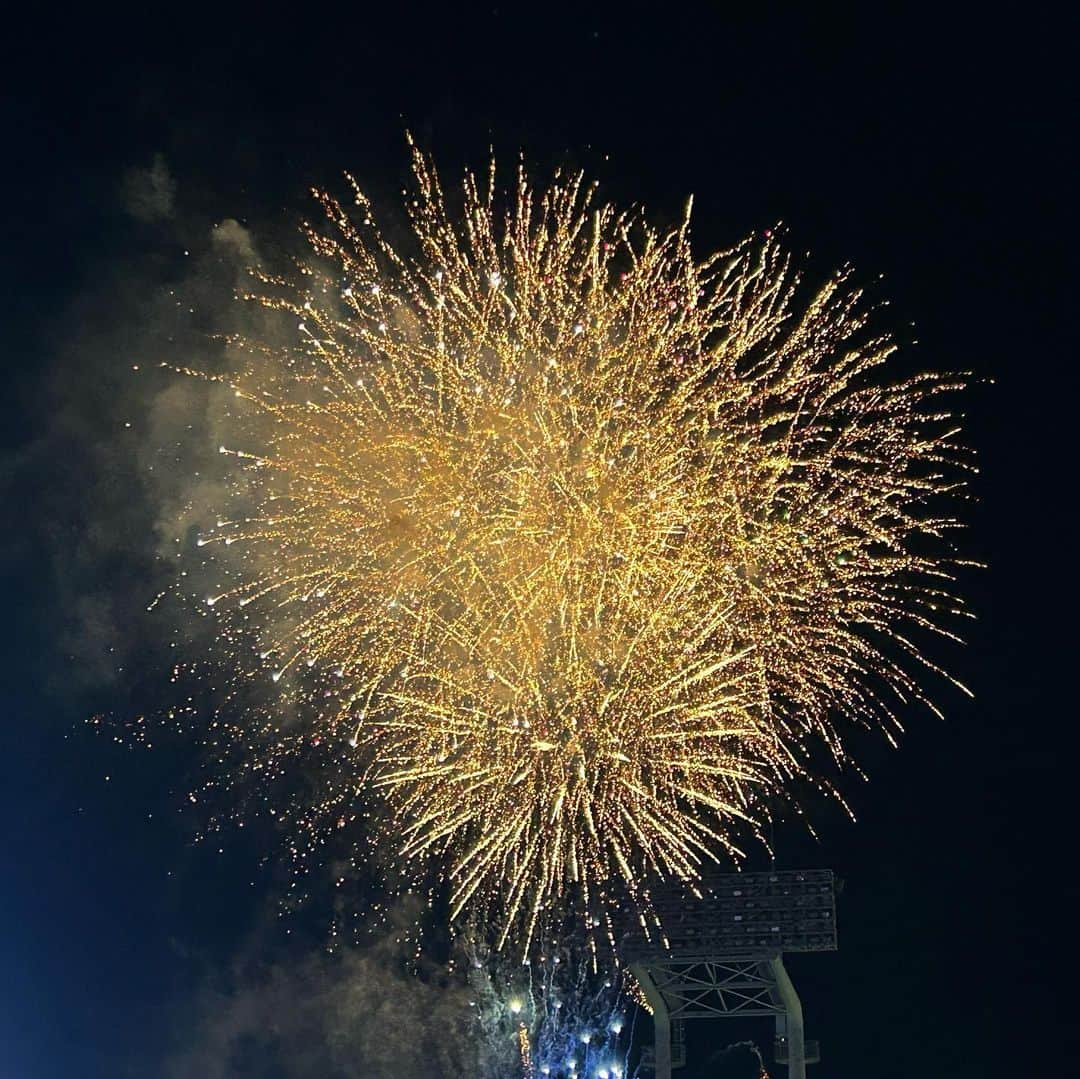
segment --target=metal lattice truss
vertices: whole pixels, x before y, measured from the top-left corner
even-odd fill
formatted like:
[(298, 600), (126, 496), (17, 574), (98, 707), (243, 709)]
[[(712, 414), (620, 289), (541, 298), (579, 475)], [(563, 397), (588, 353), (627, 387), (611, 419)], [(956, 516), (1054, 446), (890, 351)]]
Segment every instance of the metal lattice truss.
[(694, 963), (675, 963), (636, 968), (634, 972), (639, 979), (648, 978), (654, 991), (662, 996), (671, 1020), (741, 1016), (772, 1017), (784, 1013), (785, 1007), (777, 997), (775, 977), (768, 963), (753, 959), (737, 961), (706, 961)]
[(671, 887), (658, 890), (652, 897), (651, 918), (629, 919), (622, 927), (619, 951), (650, 1005), (654, 1023), (654, 1050), (646, 1061), (657, 1079), (671, 1079), (672, 1069), (684, 1063), (684, 1053), (673, 1053), (673, 1034), (681, 1046), (682, 1021), (699, 1018), (766, 1017), (775, 1021), (775, 1059), (787, 1063), (789, 1079), (805, 1079), (807, 1063), (820, 1059), (818, 1044), (804, 1040), (802, 1005), (783, 964), (782, 953), (829, 951), (837, 947), (834, 876), (828, 869), (715, 875), (690, 890)]
[(787, 1063), (789, 1078), (805, 1079), (805, 1064), (820, 1060), (819, 1044), (804, 1040), (802, 1006), (779, 955), (769, 958), (636, 964), (630, 968), (652, 1010), (655, 1034), (653, 1051), (642, 1057), (642, 1065), (653, 1070), (656, 1079), (671, 1079), (672, 1069), (685, 1065), (684, 1020), (698, 1018), (771, 1017), (775, 1025), (774, 1055), (777, 1063)]

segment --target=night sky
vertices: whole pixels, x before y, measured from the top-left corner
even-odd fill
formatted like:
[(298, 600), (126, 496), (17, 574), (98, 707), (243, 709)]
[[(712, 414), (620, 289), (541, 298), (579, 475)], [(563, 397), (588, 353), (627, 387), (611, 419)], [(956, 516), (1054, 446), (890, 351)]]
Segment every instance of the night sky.
[[(821, 275), (846, 261), (891, 304), (884, 317), (913, 367), (974, 371), (978, 384), (967, 394), (968, 440), (981, 455), (965, 551), (988, 566), (963, 581), (979, 619), (943, 660), (977, 695), (936, 690), (946, 722), (912, 708), (899, 751), (871, 738), (859, 754), (871, 780), (846, 785), (858, 823), (828, 805), (816, 809), (818, 840), (782, 833), (779, 864), (829, 866), (842, 878), (839, 953), (791, 960), (812, 1036), (824, 1046), (816, 1078), (1066, 1076), (1077, 1031), (1069, 965), (1075, 950), (1074, 805), (1074, 411), (1073, 258), (1076, 82), (1067, 43), (1075, 30), (1028, 9), (885, 16), (867, 4), (840, 17), (680, 4), (605, 9), (582, 4), (440, 10), (291, 9), (285, 17), (238, 22), (169, 6), (124, 19), (46, 11), (39, 20), (4, 26), (2, 220), (4, 585), (0, 949), (0, 1077), (375, 1075), (356, 1048), (348, 1070), (327, 1071), (319, 1046), (380, 1033), (334, 1008), (345, 973), (319, 967), (320, 913), (297, 916), (287, 949), (276, 912), (282, 877), (260, 862), (268, 837), (248, 834), (194, 847), (195, 816), (179, 810), (198, 759), (184, 740), (135, 751), (85, 722), (96, 713), (123, 719), (161, 706), (154, 623), (138, 615), (154, 591), (155, 491), (131, 366), (208, 332), (230, 289), (216, 268), (213, 226), (238, 221), (234, 246), (288, 247), (313, 183), (336, 185), (345, 169), (391, 208), (407, 174), (406, 127), (435, 154), (445, 175), (520, 151), (540, 177), (560, 163), (587, 168), (616, 203), (641, 202), (658, 222), (674, 222), (692, 192), (699, 253), (784, 221), (791, 243)], [(273, 1054), (265, 1058), (239, 1044), (285, 1001)], [(744, 1033), (713, 1025), (691, 1032), (699, 1062)], [(402, 1003), (422, 1028), (429, 998)], [(767, 1024), (745, 1034), (768, 1042)]]

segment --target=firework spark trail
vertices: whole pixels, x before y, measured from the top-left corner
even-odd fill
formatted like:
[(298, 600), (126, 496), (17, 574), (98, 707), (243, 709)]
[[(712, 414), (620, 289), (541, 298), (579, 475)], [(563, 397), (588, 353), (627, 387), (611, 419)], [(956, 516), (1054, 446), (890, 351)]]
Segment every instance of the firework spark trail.
[(807, 301), (782, 246), (770, 237), (697, 262), (690, 251), (689, 217), (667, 234), (599, 202), (579, 175), (534, 192), (522, 171), (503, 211), (494, 182), (466, 178), (462, 213), (452, 216), (431, 163), (414, 151), (416, 193), (408, 200), (418, 250), (408, 259), (383, 240), (357, 187), (351, 209), (317, 191), (330, 224), (306, 232), (317, 257), (290, 280), (263, 275), (255, 300), (295, 322), (295, 346), (235, 340), (244, 361), (224, 382), (233, 389), (234, 506), (199, 540), (226, 580), (209, 598), (230, 642), (254, 636), (263, 669), (288, 692), (310, 697), (317, 736), (351, 747), (341, 797), (352, 797), (361, 780), (387, 799), (403, 854), (444, 865), (455, 913), (485, 908), (524, 941), (566, 898), (593, 912), (622, 891), (640, 901), (650, 874), (693, 880), (704, 861), (738, 853), (736, 836), (761, 826), (769, 798), (790, 789), (814, 743), (844, 761), (843, 728), (853, 722), (899, 729), (894, 701), (927, 700), (917, 674), (937, 668), (918, 644), (966, 612), (950, 588), (956, 561), (938, 496), (957, 493), (970, 463), (942, 398), (960, 383), (930, 374), (893, 383), (879, 376), (895, 345), (870, 331), (862, 295), (839, 273)]
[[(513, 1072), (523, 1079), (581, 1075), (598, 1076), (602, 1079), (631, 1079), (638, 1073), (630, 1065), (632, 1033), (626, 1014), (633, 1011), (625, 973), (597, 971), (587, 957), (580, 938), (553, 946), (552, 940), (540, 940), (534, 960), (523, 964), (489, 948), (484, 933), (472, 925), (463, 931), (457, 943), (466, 960), (478, 1044), (498, 1075)], [(514, 1046), (513, 1061), (507, 1047)]]

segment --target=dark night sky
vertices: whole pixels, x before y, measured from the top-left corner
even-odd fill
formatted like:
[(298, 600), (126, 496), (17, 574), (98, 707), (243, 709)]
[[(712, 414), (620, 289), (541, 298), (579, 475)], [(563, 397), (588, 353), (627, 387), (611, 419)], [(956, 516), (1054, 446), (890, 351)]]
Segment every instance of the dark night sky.
[[(843, 878), (840, 953), (792, 963), (812, 1035), (825, 1046), (817, 1079), (1065, 1075), (1077, 1026), (1067, 991), (1078, 896), (1072, 870), (1073, 701), (1072, 534), (1073, 334), (1065, 335), (1074, 225), (1075, 84), (1066, 44), (1076, 30), (1028, 9), (884, 16), (869, 4), (835, 19), (815, 13), (721, 14), (721, 4), (606, 9), (580, 5), (371, 14), (338, 20), (316, 7), (249, 24), (158, 6), (128, 21), (47, 11), (38, 22), (4, 27), (2, 218), (5, 534), (0, 544), (9, 616), (4, 625), (0, 928), (0, 1076), (184, 1076), (183, 1049), (205, 1032), (205, 996), (277, 930), (264, 927), (274, 885), (256, 872), (257, 844), (231, 840), (227, 858), (189, 845), (189, 821), (173, 811), (189, 762), (169, 752), (132, 755), (84, 728), (92, 712), (149, 709), (124, 613), (145, 583), (128, 526), (152, 521), (115, 445), (121, 437), (105, 399), (130, 368), (148, 291), (184, 274), (181, 246), (224, 218), (289, 225), (308, 210), (306, 188), (352, 170), (370, 192), (392, 199), (406, 171), (405, 126), (436, 152), (445, 172), (522, 149), (540, 173), (560, 162), (587, 165), (617, 202), (641, 201), (664, 221), (694, 192), (698, 250), (723, 245), (781, 219), (823, 270), (850, 259), (867, 282), (882, 273), (898, 335), (918, 338), (913, 362), (996, 380), (968, 394), (969, 438), (982, 457), (968, 550), (991, 567), (966, 583), (980, 619), (948, 663), (977, 693), (975, 702), (942, 691), (947, 723), (914, 712), (899, 752), (868, 744), (869, 784), (849, 787), (858, 823), (822, 808), (818, 846), (793, 836), (781, 858), (832, 866)], [(158, 155), (176, 186), (170, 219), (142, 222), (132, 215), (132, 178)], [(137, 665), (115, 677), (109, 657), (124, 653)], [(699, 1032), (720, 1046), (728, 1031)]]

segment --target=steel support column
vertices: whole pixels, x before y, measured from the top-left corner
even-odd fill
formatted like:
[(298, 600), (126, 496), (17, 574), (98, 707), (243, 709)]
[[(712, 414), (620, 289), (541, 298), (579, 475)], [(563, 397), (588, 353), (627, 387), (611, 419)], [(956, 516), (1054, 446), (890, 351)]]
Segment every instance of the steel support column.
[(837, 947), (834, 877), (829, 870), (773, 871), (767, 873), (719, 874), (702, 881), (699, 894), (689, 895), (674, 888), (654, 893), (651, 923), (639, 916), (629, 916), (617, 947), (652, 1010), (655, 1027), (655, 1062), (655, 1079), (671, 1079), (673, 1069), (686, 1061), (682, 1052), (675, 1060), (671, 1038), (674, 1027), (691, 1019), (760, 1017), (773, 1019), (776, 1035), (775, 1060), (788, 1066), (788, 1079), (806, 1079), (806, 1065), (821, 1059), (818, 1043), (805, 1041), (801, 1002), (782, 961), (782, 953), (830, 951)]
[(667, 1004), (664, 997), (652, 979), (646, 966), (635, 965), (629, 969), (641, 988), (651, 1009), (654, 1028), (655, 1079), (672, 1079), (671, 1019)]
[(785, 1039), (788, 1057), (788, 1079), (806, 1079), (806, 1059), (803, 1016), (801, 1001), (783, 964), (781, 956), (777, 956), (767, 961), (774, 981), (774, 992), (778, 1002), (784, 1007), (784, 1014), (777, 1018), (777, 1035)]

